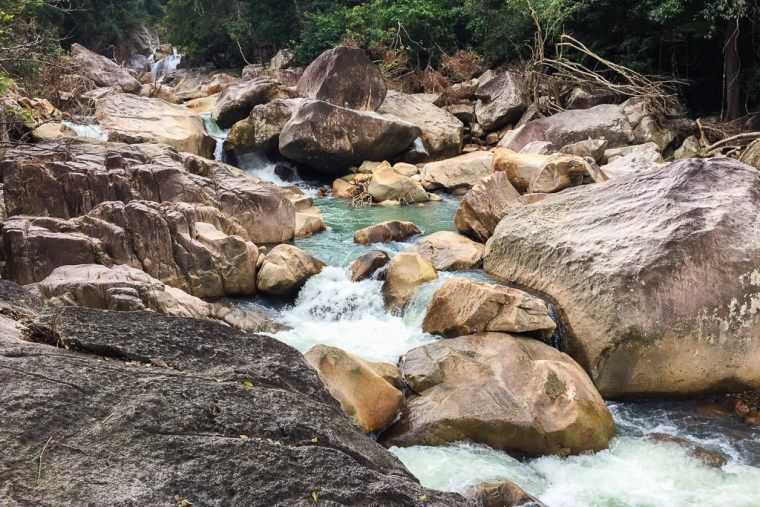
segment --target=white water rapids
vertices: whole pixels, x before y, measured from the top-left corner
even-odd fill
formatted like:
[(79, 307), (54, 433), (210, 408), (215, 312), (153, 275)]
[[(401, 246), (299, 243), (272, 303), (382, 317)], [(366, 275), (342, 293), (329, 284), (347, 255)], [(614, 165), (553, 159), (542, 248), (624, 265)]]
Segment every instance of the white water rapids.
[[(524, 461), (483, 446), (463, 443), (434, 447), (419, 446), (390, 449), (425, 486), (436, 489), (462, 492), (469, 486), (488, 480), (509, 479), (552, 507), (760, 507), (760, 430), (723, 418), (712, 418), (699, 414), (693, 402), (661, 402), (657, 403), (609, 403), (619, 432), (607, 451), (565, 458), (548, 456)], [(305, 285), (293, 305), (261, 301), (277, 311), (278, 319), (291, 329), (272, 335), (304, 352), (318, 343), (336, 346), (370, 360), (381, 360), (395, 363), (406, 351), (437, 339), (421, 331), (421, 324), (427, 304), (435, 287), (448, 276), (468, 276), (481, 279), (488, 277), (481, 272), (461, 273), (442, 273), (440, 280), (422, 287), (403, 316), (392, 315), (384, 309), (381, 282), (374, 280), (351, 283), (346, 270), (348, 263), (370, 248), (381, 248), (393, 254), (408, 247), (410, 243), (396, 243), (366, 247), (353, 244), (352, 237), (355, 229), (383, 220), (404, 219), (415, 222), (427, 233), (450, 228), (457, 203), (450, 199), (417, 207), (352, 209), (338, 199), (324, 198), (314, 200), (322, 212), (329, 230), (295, 243), (330, 265)], [(711, 468), (689, 455), (686, 449), (676, 444), (647, 439), (650, 433), (662, 433), (685, 438), (705, 448), (722, 452), (730, 461), (722, 468)], [(287, 186), (274, 172), (272, 164), (259, 163), (248, 164), (248, 173)]]

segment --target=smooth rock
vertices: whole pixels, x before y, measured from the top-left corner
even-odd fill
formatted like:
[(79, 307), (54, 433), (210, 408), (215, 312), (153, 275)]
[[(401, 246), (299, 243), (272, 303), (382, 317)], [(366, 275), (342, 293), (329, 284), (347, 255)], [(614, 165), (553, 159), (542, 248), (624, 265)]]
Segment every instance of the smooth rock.
[(367, 244), (405, 241), (411, 237), (421, 233), (420, 229), (412, 222), (394, 220), (379, 223), (357, 230), (354, 235), (354, 243)]
[(75, 65), (80, 73), (85, 77), (91, 80), (99, 87), (114, 87), (128, 93), (138, 93), (142, 85), (127, 70), (108, 58), (93, 52), (78, 44), (74, 43), (71, 47), (71, 56)]
[(468, 498), (473, 498), (481, 507), (548, 507), (531, 495), (526, 492), (516, 484), (510, 481), (499, 481), (497, 482), (489, 482), (480, 484), (467, 489), (463, 494)]
[(389, 165), (373, 170), (372, 176), (367, 187), (367, 191), (372, 197), (375, 202), (392, 201), (397, 201), (407, 204), (426, 202), (429, 200), (428, 194), (421, 184), (409, 177), (400, 174), (394, 170)]
[(437, 279), (437, 272), (431, 263), (415, 252), (399, 252), (389, 263), (383, 288), (383, 293), (386, 305), (396, 312), (402, 310), (413, 296), (420, 285)]
[(320, 379), (333, 397), (339, 402), (343, 411), (366, 433), (370, 433), (382, 430), (392, 424), (400, 411), (404, 401), (403, 394), (376, 372), (374, 368), (361, 358), (335, 347), (317, 345), (304, 354), (306, 361), (318, 372)]
[(384, 101), (387, 90), (383, 77), (379, 70), (369, 59), (363, 49), (340, 46), (324, 52), (308, 66), (299, 80), (296, 88), (299, 96), (324, 101), (343, 108), (365, 111), (376, 111)]
[(272, 295), (286, 297), (294, 297), (309, 278), (319, 273), (325, 267), (324, 263), (294, 246), (281, 243), (268, 252), (258, 272), (257, 281), (257, 286), (260, 291)]
[(549, 338), (553, 333), (556, 326), (544, 301), (521, 290), (509, 287), (476, 282), (463, 278), (453, 278), (446, 281), (434, 294), (428, 307), (423, 324), (423, 331), (448, 337), (454, 337), (485, 332), (534, 333), (541, 338)]
[(386, 266), (390, 261), (390, 257), (386, 252), (379, 250), (373, 250), (362, 255), (350, 264), (351, 281), (356, 282), (371, 278), (380, 270)]
[(265, 104), (276, 99), (289, 98), (290, 94), (279, 82), (267, 78), (240, 81), (229, 86), (218, 96), (213, 114), (215, 120), (221, 128), (230, 128), (236, 123), (248, 117), (254, 107), (261, 104)]
[(279, 137), (283, 128), (292, 117), (300, 106), (304, 103), (304, 99), (295, 98), (293, 99), (277, 99), (265, 104), (255, 105), (247, 118), (234, 124), (225, 143), (225, 147), (237, 153), (244, 153), (260, 151), (267, 152), (278, 151)]
[(385, 445), (439, 445), (466, 440), (509, 452), (530, 455), (566, 455), (606, 449), (615, 432), (612, 416), (587, 374), (567, 355), (537, 340), (500, 333), (488, 333), (438, 341), (412, 350), (403, 357), (401, 363), (402, 374), (417, 397), (410, 397), (400, 419), (383, 437)]
[(491, 274), (552, 296), (568, 323), (567, 351), (588, 370), (602, 394), (608, 398), (647, 395), (694, 395), (707, 392), (760, 387), (760, 373), (756, 368), (760, 355), (760, 316), (756, 302), (760, 300), (760, 278), (756, 269), (760, 260), (759, 200), (760, 174), (753, 168), (729, 159), (686, 159), (661, 168), (612, 179), (603, 185), (572, 188), (535, 204), (513, 210), (500, 224), (487, 244), (483, 267)]
[(392, 115), (417, 126), (420, 130), (422, 139), (431, 158), (438, 159), (460, 155), (463, 144), (463, 133), (464, 125), (460, 120), (443, 109), (437, 107), (423, 94), (406, 94), (389, 90), (378, 112)]
[(431, 262), (435, 269), (441, 271), (464, 270), (474, 269), (480, 265), (484, 252), (483, 245), (455, 232), (449, 231), (440, 231), (421, 238), (412, 248), (420, 255)]
[(349, 167), (358, 165), (367, 160), (389, 160), (400, 154), (410, 146), (420, 133), (417, 127), (409, 123), (376, 113), (359, 111), (338, 107), (322, 101), (306, 101), (283, 128), (279, 138), (279, 149), (282, 155), (297, 162), (305, 164), (318, 171), (328, 174), (345, 174)]
[(205, 132), (202, 119), (183, 106), (169, 103), (159, 98), (151, 98), (128, 94), (111, 94), (97, 101), (95, 115), (102, 128), (106, 131), (109, 141), (122, 142), (130, 144), (155, 143), (167, 144), (178, 150), (210, 158), (214, 149), (214, 142)]
[(455, 215), (454, 222), (458, 231), (480, 242), (485, 242), (493, 233), (499, 222), (512, 208), (523, 205), (519, 193), (510, 182), (506, 172), (494, 172), (475, 185), (462, 199)]
[(468, 189), (475, 185), (483, 178), (491, 174), (492, 153), (485, 151), (478, 151), (439, 161), (428, 163), (421, 167), (422, 183), (426, 190), (445, 189), (451, 191), (459, 189)]

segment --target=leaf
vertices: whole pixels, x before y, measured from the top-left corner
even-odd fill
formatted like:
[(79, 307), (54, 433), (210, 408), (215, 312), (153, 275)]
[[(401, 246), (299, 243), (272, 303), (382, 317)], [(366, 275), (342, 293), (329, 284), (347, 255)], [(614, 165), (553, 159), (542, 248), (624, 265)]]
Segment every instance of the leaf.
[(314, 491), (312, 493), (311, 491), (311, 496), (314, 502), (317, 503), (319, 498), (318, 492)]
[(249, 379), (246, 378), (241, 381), (241, 383), (243, 386), (243, 388), (247, 390), (251, 390), (254, 386), (253, 382)]
[(313, 437), (315, 438), (311, 439), (311, 442), (316, 444), (317, 443), (319, 442), (319, 437)]

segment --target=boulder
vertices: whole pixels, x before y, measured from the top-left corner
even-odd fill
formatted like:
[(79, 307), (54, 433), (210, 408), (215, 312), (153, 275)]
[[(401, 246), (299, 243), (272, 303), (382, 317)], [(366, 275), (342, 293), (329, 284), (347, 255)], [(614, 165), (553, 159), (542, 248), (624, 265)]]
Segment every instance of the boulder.
[(419, 182), (409, 177), (401, 175), (388, 165), (373, 170), (372, 176), (367, 187), (367, 191), (372, 197), (375, 202), (391, 201), (393, 200), (407, 204), (425, 202), (429, 201), (428, 194)]
[(149, 144), (127, 145), (116, 143), (69, 143), (58, 141), (6, 150), (5, 157), (0, 163), (0, 175), (4, 190), (0, 196), (8, 215), (29, 215), (71, 218), (86, 214), (101, 203), (109, 201), (129, 202), (135, 200), (175, 203), (184, 202), (216, 208), (229, 222), (228, 231), (254, 243), (275, 243), (289, 241), (294, 237), (295, 209), (281, 188), (247, 175), (243, 171), (228, 165), (188, 154), (180, 154), (166, 146)]
[(114, 87), (126, 93), (136, 93), (140, 91), (142, 85), (127, 70), (111, 60), (105, 57), (91, 51), (76, 43), (71, 46), (71, 54), (74, 64), (77, 68), (80, 74), (94, 82), (98, 87)]
[(553, 143), (546, 141), (535, 141), (526, 145), (519, 150), (519, 153), (523, 154), (544, 155), (550, 155), (556, 152), (557, 150)]
[(387, 90), (383, 77), (379, 70), (369, 59), (362, 49), (340, 46), (324, 52), (308, 66), (299, 80), (296, 89), (299, 96), (324, 101), (339, 107), (364, 111), (376, 111), (384, 101)]
[(398, 173), (402, 175), (402, 176), (411, 177), (415, 176), (419, 174), (419, 169), (416, 165), (409, 163), (399, 162), (393, 165), (393, 170)]
[(182, 203), (158, 203), (147, 201), (133, 201), (127, 204), (118, 201), (102, 203), (82, 217), (67, 220), (41, 217), (14, 217), (1, 224), (2, 248), (6, 261), (2, 276), (24, 284), (39, 282), (60, 266), (81, 264), (126, 265), (139, 269), (166, 284), (186, 291), (198, 297), (216, 298), (228, 295), (253, 295), (256, 290), (255, 280), (258, 251), (255, 245), (235, 233), (246, 234), (215, 208)]
[(521, 290), (509, 287), (476, 282), (463, 278), (453, 278), (446, 281), (434, 294), (428, 307), (423, 324), (423, 331), (448, 337), (454, 337), (485, 332), (531, 333), (543, 338), (549, 338), (553, 333), (556, 326), (544, 301)]
[(95, 114), (101, 127), (106, 131), (109, 141), (122, 142), (130, 144), (151, 143), (167, 144), (178, 150), (211, 158), (214, 148), (214, 141), (206, 134), (202, 119), (183, 106), (169, 103), (159, 98), (151, 98), (128, 94), (110, 94), (97, 101)]
[(324, 263), (294, 246), (286, 244), (281, 244), (273, 248), (266, 256), (258, 272), (257, 281), (258, 289), (263, 293), (276, 296), (289, 297), (294, 297), (309, 278), (320, 273), (325, 266)]
[(623, 148), (611, 149), (605, 151), (605, 157), (609, 162), (601, 168), (602, 172), (609, 178), (617, 178), (662, 167), (663, 161), (656, 143), (645, 143), (647, 144), (628, 146)]
[(392, 454), (358, 430), (343, 413), (299, 352), (274, 338), (240, 331), (216, 322), (162, 316), (152, 312), (117, 312), (75, 307), (49, 308), (40, 316), (41, 303), (22, 288), (0, 280), (0, 328), (0, 405), (10, 438), (6, 439), (0, 461), (3, 476), (2, 497), (11, 505), (205, 505), (304, 505), (323, 499), (345, 505), (364, 503), (393, 506), (471, 506), (462, 496), (424, 489)]
[(296, 54), (291, 50), (286, 48), (284, 49), (280, 49), (272, 58), (269, 63), (270, 70), (279, 70), (288, 68), (294, 65), (296, 60)]
[(334, 179), (332, 186), (332, 193), (334, 197), (350, 199), (360, 194), (362, 190), (359, 185), (354, 179), (352, 175), (350, 181), (347, 177)]
[(607, 140), (610, 147), (624, 146), (635, 142), (634, 126), (626, 115), (623, 106), (617, 105), (601, 105), (583, 110), (571, 110), (530, 121), (522, 127), (511, 132), (500, 141), (499, 145), (518, 152), (525, 146), (534, 141), (547, 141), (557, 146), (563, 146), (588, 139), (602, 138)]
[(306, 101), (283, 128), (279, 138), (279, 149), (282, 155), (292, 160), (309, 166), (318, 171), (328, 174), (344, 174), (350, 166), (357, 166), (366, 160), (389, 160), (400, 154), (409, 147), (421, 133), (416, 126), (400, 120), (370, 112), (364, 112), (338, 107), (323, 101)]
[(746, 150), (743, 153), (740, 159), (742, 162), (748, 165), (760, 170), (760, 140), (756, 140), (748, 146)]
[(276, 99), (289, 98), (289, 93), (276, 81), (265, 78), (241, 81), (229, 86), (218, 96), (213, 114), (213, 118), (221, 128), (230, 128), (237, 122), (245, 119), (256, 105), (265, 104)]
[(688, 452), (689, 456), (700, 461), (706, 466), (720, 469), (728, 463), (728, 457), (721, 452), (708, 449), (696, 444), (687, 438), (661, 433), (650, 433), (645, 436), (651, 440), (656, 442), (670, 444), (682, 448)]
[(383, 293), (386, 305), (396, 311), (402, 310), (411, 299), (420, 285), (437, 279), (437, 272), (431, 263), (415, 252), (400, 252), (389, 263), (383, 288)]
[(482, 180), (469, 191), (460, 202), (454, 220), (458, 231), (480, 242), (485, 242), (493, 233), (500, 220), (513, 208), (523, 205), (520, 195), (511, 183), (505, 172), (495, 172)]
[(467, 489), (464, 494), (467, 498), (471, 498), (477, 502), (481, 507), (548, 507), (516, 484), (510, 481), (499, 481), (497, 482), (489, 482), (480, 484)]
[(621, 102), (620, 96), (612, 92), (604, 90), (597, 90), (589, 91), (579, 87), (575, 87), (571, 92), (566, 101), (566, 109), (571, 110), (576, 110), (587, 109), (604, 104), (615, 104)]
[(434, 105), (426, 94), (406, 94), (390, 90), (378, 112), (391, 115), (409, 123), (416, 125), (421, 131), (421, 136), (430, 157), (436, 159), (452, 157), (460, 154), (463, 146), (463, 123), (449, 112)]
[(760, 300), (760, 279), (756, 274), (760, 255), (760, 228), (757, 221), (760, 175), (755, 169), (730, 159), (686, 159), (658, 169), (615, 178), (602, 185), (570, 189), (535, 204), (516, 209), (500, 223), (486, 247), (484, 269), (500, 278), (550, 295), (562, 311), (567, 324), (567, 351), (588, 370), (602, 394), (608, 398), (644, 395), (692, 395), (708, 392), (760, 387), (760, 373), (756, 367), (760, 358), (760, 313), (755, 302)]
[(253, 107), (248, 117), (234, 124), (230, 131), (224, 147), (239, 154), (251, 152), (276, 152), (279, 144), (279, 137), (283, 128), (303, 103), (304, 99), (296, 98), (294, 99), (277, 99), (271, 102)]
[(442, 271), (474, 269), (480, 265), (484, 251), (483, 245), (455, 232), (447, 231), (440, 231), (424, 237), (417, 241), (413, 248), (421, 256), (432, 263), (436, 270)]
[(351, 281), (358, 282), (373, 277), (376, 273), (387, 265), (390, 261), (390, 257), (386, 252), (379, 250), (373, 250), (362, 255), (350, 264), (349, 268), (351, 275)]
[(563, 146), (559, 151), (561, 153), (576, 156), (583, 158), (590, 158), (599, 163), (603, 161), (605, 156), (605, 151), (609, 143), (606, 139), (585, 139), (587, 140), (580, 141)]
[(354, 235), (354, 243), (365, 244), (382, 243), (394, 241), (398, 242), (407, 240), (411, 237), (421, 233), (420, 229), (412, 222), (394, 220), (379, 223), (357, 230)]
[(337, 348), (318, 344), (303, 355), (307, 362), (318, 372), (320, 379), (333, 397), (339, 402), (344, 412), (366, 433), (373, 433), (384, 429), (392, 424), (403, 406), (404, 395), (374, 369), (373, 365), (354, 355)]
[(552, 155), (541, 155), (518, 153), (508, 149), (498, 148), (494, 150), (493, 161), (493, 172), (504, 172), (513, 186), (518, 192), (539, 193), (553, 193), (583, 182), (584, 176), (600, 181), (605, 181), (604, 175), (594, 168), (584, 159), (578, 156), (558, 154)]
[[(673, 155), (674, 159), (678, 160), (695, 157), (699, 155), (702, 148), (698, 138), (692, 135), (686, 138), (678, 149), (676, 149)], [(749, 165), (755, 165), (742, 158), (741, 161)], [(758, 143), (758, 147), (760, 147), (760, 143)]]
[(181, 69), (175, 72), (175, 79), (176, 83), (173, 88), (174, 93), (179, 100), (184, 101), (206, 98), (218, 94), (239, 81), (239, 79), (229, 74), (222, 72), (215, 72), (211, 73), (201, 70)]
[(465, 440), (483, 444), (502, 450), (531, 456), (554, 454), (565, 455), (605, 449), (615, 432), (612, 416), (587, 374), (567, 355), (537, 340), (500, 333), (488, 333), (439, 341), (414, 349), (401, 359), (402, 374), (416, 396), (410, 397), (400, 419), (383, 437), (385, 445), (438, 445)]
[(485, 151), (478, 151), (447, 159), (426, 164), (421, 168), (422, 184), (426, 190), (446, 189), (450, 191), (470, 188), (475, 185), (483, 178), (491, 174), (492, 153)]
[(499, 129), (507, 125), (517, 122), (528, 106), (527, 93), (523, 79), (520, 75), (509, 71), (505, 71), (495, 75), (492, 79), (481, 81), (476, 93), (478, 99), (475, 112), (479, 123), (487, 132)]

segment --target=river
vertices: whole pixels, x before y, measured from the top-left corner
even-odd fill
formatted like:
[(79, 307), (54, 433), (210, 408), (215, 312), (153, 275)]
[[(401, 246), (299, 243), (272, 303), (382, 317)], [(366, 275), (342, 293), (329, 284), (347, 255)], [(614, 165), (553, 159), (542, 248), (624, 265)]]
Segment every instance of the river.
[[(482, 446), (464, 443), (435, 447), (418, 446), (390, 449), (425, 486), (435, 489), (461, 492), (469, 486), (488, 480), (510, 479), (552, 507), (760, 507), (760, 430), (730, 419), (701, 414), (695, 402), (660, 402), (608, 403), (615, 420), (618, 433), (606, 451), (564, 458), (550, 457), (518, 460), (505, 453)], [(317, 343), (333, 345), (368, 359), (393, 362), (410, 349), (437, 339), (420, 329), (425, 309), (434, 289), (450, 276), (464, 276), (495, 281), (481, 271), (441, 273), (439, 280), (421, 288), (404, 315), (392, 315), (384, 309), (380, 281), (370, 280), (352, 284), (345, 269), (360, 253), (380, 247), (392, 254), (409, 247), (411, 243), (393, 243), (368, 247), (352, 243), (355, 229), (386, 220), (398, 219), (413, 221), (426, 234), (443, 230), (453, 230), (453, 219), (458, 203), (454, 197), (443, 195), (443, 201), (416, 206), (393, 208), (351, 208), (345, 200), (317, 196), (316, 188), (300, 181), (303, 190), (312, 195), (325, 220), (327, 231), (294, 243), (327, 263), (329, 267), (308, 282), (293, 305), (259, 298), (244, 304), (264, 305), (275, 313), (275, 318), (291, 329), (272, 335), (304, 352)], [(707, 449), (719, 451), (728, 457), (728, 463), (721, 468), (711, 468), (689, 455), (688, 450), (676, 444), (653, 440), (646, 436), (655, 433), (682, 437)], [(269, 166), (258, 163), (248, 173), (284, 185)]]

